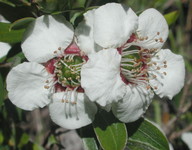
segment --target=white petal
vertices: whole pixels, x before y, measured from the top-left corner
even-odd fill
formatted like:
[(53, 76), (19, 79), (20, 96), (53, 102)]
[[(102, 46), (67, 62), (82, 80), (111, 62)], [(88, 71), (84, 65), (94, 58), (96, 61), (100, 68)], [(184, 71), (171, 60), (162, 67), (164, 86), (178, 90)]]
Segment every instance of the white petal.
[(38, 18), (32, 23), (30, 24), (25, 33), (25, 36), (21, 46), (24, 53), (26, 57), (29, 61), (33, 61), (41, 63), (45, 62), (54, 57), (54, 51), (58, 49), (61, 46), (62, 50), (66, 49), (72, 41), (73, 39), (73, 34), (74, 36), (72, 25), (68, 22), (67, 22), (63, 16), (52, 16), (46, 15), (48, 16), (42, 16)]
[(32, 110), (39, 107), (43, 107), (49, 103), (50, 101), (48, 97), (49, 91), (49, 90), (44, 88), (45, 82), (48, 77), (48, 73), (47, 72), (43, 66), (34, 62), (33, 63), (29, 63), (25, 62), (13, 68), (9, 73), (7, 77), (7, 84), (8, 96), (12, 103), (21, 108), (25, 110)]
[(7, 21), (0, 13), (0, 22), (7, 23), (9, 23), (8, 19)]
[[(139, 25), (137, 32), (138, 36), (142, 39), (144, 38), (144, 40), (137, 40), (137, 45), (139, 45), (143, 47), (148, 49), (155, 48), (161, 48), (166, 40), (168, 35), (168, 26), (166, 21), (162, 14), (161, 14), (156, 10), (151, 8), (144, 11), (139, 17), (139, 22), (138, 27)], [(147, 39), (147, 40), (145, 39), (146, 37)], [(159, 41), (156, 41), (157, 40)]]
[[(69, 91), (68, 93), (66, 92), (55, 93), (53, 96), (53, 100), (51, 104), (49, 105), (50, 115), (53, 121), (60, 126), (64, 128), (71, 129), (76, 129), (87, 125), (91, 123), (94, 119), (94, 117), (97, 111), (97, 108), (95, 104), (88, 100), (88, 98), (83, 94), (85, 93), (80, 93)], [(64, 100), (68, 100), (68, 102), (62, 102), (62, 98)]]
[(85, 52), (85, 54), (89, 55), (89, 54), (97, 52), (97, 51), (103, 49), (97, 44), (96, 44), (93, 38), (93, 19), (94, 15), (93, 15), (95, 10), (91, 10), (89, 11), (84, 14), (84, 18), (85, 20), (78, 25), (75, 31), (75, 34), (77, 38), (77, 44), (81, 50)]
[(96, 43), (105, 48), (116, 48), (121, 46), (126, 43), (130, 36), (137, 28), (137, 22), (138, 18), (134, 12), (133, 13), (132, 9), (120, 4), (114, 3), (110, 3), (105, 5), (104, 5), (95, 10), (94, 19), (94, 31), (93, 29), (94, 34), (94, 38), (96, 42)]
[[(154, 67), (153, 65), (150, 69), (154, 71), (149, 71), (150, 74), (153, 74), (157, 76), (157, 78), (150, 80), (150, 85), (153, 87), (157, 86), (157, 89), (154, 89), (155, 93), (161, 97), (161, 98), (165, 96), (169, 98), (170, 99), (179, 92), (184, 85), (185, 71), (184, 61), (182, 56), (174, 54), (170, 50), (166, 49), (162, 49), (153, 57), (151, 61), (154, 62), (156, 62), (158, 64)], [(166, 64), (164, 64), (165, 60), (167, 63), (167, 67), (166, 68), (162, 67)], [(161, 69), (159, 70), (155, 69), (159, 66)], [(166, 75), (163, 74), (165, 71)]]
[(4, 57), (5, 56), (6, 56), (9, 51), (11, 47), (10, 45), (6, 43), (0, 42), (0, 58)]
[(84, 89), (86, 94), (87, 94), (91, 101), (95, 101), (102, 106), (105, 106), (113, 102), (113, 101), (117, 101), (123, 97), (125, 93), (125, 85), (120, 76), (120, 65), (121, 57), (116, 49), (109, 49), (105, 50), (102, 50), (97, 53), (90, 55), (88, 62), (84, 65), (82, 66), (81, 75), (81, 85)]
[(114, 103), (112, 107), (112, 110), (114, 114), (120, 121), (125, 122), (132, 122), (138, 119), (144, 114), (152, 100), (153, 94), (154, 96), (153, 92), (147, 91), (144, 87), (138, 86), (134, 86), (130, 85), (128, 86), (127, 87), (127, 92), (125, 96), (122, 100), (117, 103)]
[(192, 133), (190, 132), (186, 132), (182, 134), (181, 137), (182, 139), (186, 144), (190, 150), (192, 150)]

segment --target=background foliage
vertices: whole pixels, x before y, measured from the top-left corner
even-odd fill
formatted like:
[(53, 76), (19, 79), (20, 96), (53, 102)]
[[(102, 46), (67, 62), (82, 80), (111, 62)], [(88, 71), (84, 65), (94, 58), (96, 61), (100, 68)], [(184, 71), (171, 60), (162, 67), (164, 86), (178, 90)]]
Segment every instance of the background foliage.
[[(127, 143), (125, 149), (167, 149), (167, 142), (164, 136), (159, 129), (154, 126), (150, 121), (142, 119), (130, 124), (125, 125), (117, 122), (112, 122), (105, 120), (107, 125), (99, 125), (103, 120), (96, 120), (94, 123), (94, 131), (92, 125), (77, 131), (78, 135), (82, 138), (82, 141), (78, 138), (75, 131), (70, 131), (59, 127), (51, 122), (47, 108), (41, 109), (37, 109), (32, 112), (24, 111), (14, 106), (7, 98), (6, 83), (6, 76), (10, 69), (15, 66), (26, 60), (21, 50), (20, 43), (24, 32), (27, 25), (35, 18), (43, 14), (63, 14), (75, 27), (82, 19), (82, 14), (86, 11), (109, 2), (114, 2), (123, 3), (131, 7), (138, 14), (148, 8), (154, 7), (163, 14), (168, 22), (170, 31), (168, 40), (165, 46), (170, 48), (175, 53), (183, 55), (186, 66), (186, 82), (182, 91), (171, 101), (165, 99), (161, 100), (157, 97), (155, 97), (146, 114), (145, 117), (157, 123), (164, 131), (168, 140), (176, 150), (183, 149), (189, 149), (181, 139), (182, 133), (191, 131), (192, 129), (192, 81), (192, 6), (192, 0), (104, 0), (19, 0), (0, 0), (0, 14), (12, 23), (0, 23), (0, 41), (10, 43), (12, 47), (7, 56), (0, 59), (0, 150), (43, 150), (72, 149), (77, 150), (83, 149), (82, 144), (83, 140), (85, 150), (86, 149), (94, 150), (103, 148), (107, 150), (111, 148), (105, 143), (110, 143), (117, 149), (122, 149), (121, 143)], [(114, 145), (114, 141), (104, 141), (100, 138), (103, 134), (116, 137), (121, 136), (122, 138)], [(124, 134), (124, 130), (128, 131), (129, 141)], [(105, 128), (104, 134), (101, 126)], [(115, 128), (121, 129), (118, 132)], [(95, 140), (97, 136), (99, 141)], [(156, 137), (162, 137), (157, 140)], [(101, 146), (97, 147), (99, 142)], [(110, 132), (111, 128), (114, 132)]]

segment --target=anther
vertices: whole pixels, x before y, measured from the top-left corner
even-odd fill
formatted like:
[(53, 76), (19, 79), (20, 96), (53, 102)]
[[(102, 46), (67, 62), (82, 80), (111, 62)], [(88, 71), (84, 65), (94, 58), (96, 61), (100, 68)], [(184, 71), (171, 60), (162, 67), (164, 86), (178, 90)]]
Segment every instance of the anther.
[(49, 80), (46, 80), (45, 83), (49, 83)]
[(49, 89), (50, 87), (46, 85), (44, 87), (45, 89)]
[(158, 76), (154, 75), (153, 74), (153, 78), (156, 78)]
[(61, 47), (59, 47), (58, 50), (61, 50)]
[(155, 65), (157, 65), (157, 63), (155, 62), (152, 63)]
[(162, 38), (159, 38), (159, 40), (162, 44), (164, 42)]
[(142, 41), (144, 40), (144, 37), (140, 37), (139, 40)]
[(145, 40), (148, 40), (148, 36), (147, 37), (146, 35)]
[(154, 89), (157, 90), (157, 87), (155, 86), (154, 85)]
[(157, 35), (160, 35), (160, 32), (157, 32)]
[(55, 54), (58, 52), (55, 50), (54, 53)]
[(165, 72), (162, 73), (165, 75), (167, 75), (167, 73)]
[(164, 65), (164, 68), (167, 68), (167, 65)]
[(167, 64), (167, 61), (165, 61), (162, 63)]
[(157, 70), (160, 70), (160, 67), (158, 65)]
[(155, 39), (156, 42), (158, 42), (158, 39)]
[(146, 86), (146, 87), (148, 91), (151, 87), (149, 85)]

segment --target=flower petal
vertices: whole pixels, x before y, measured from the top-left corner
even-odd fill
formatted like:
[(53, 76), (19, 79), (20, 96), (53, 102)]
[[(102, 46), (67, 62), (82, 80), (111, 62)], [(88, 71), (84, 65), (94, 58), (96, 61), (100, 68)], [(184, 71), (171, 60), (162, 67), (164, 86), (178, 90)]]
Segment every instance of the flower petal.
[(189, 150), (192, 150), (192, 141), (191, 143), (192, 139), (192, 132), (184, 132), (183, 134), (182, 132), (181, 138), (186, 145), (188, 146)]
[(60, 126), (64, 128), (71, 129), (76, 129), (87, 125), (91, 123), (94, 119), (94, 117), (97, 111), (97, 108), (95, 104), (88, 100), (88, 98), (83, 94), (85, 93), (78, 93), (73, 91), (70, 91), (66, 92), (54, 93), (53, 98), (52, 104), (51, 102), (49, 106), (50, 114), (50, 115), (53, 121)]
[(33, 22), (30, 24), (25, 33), (25, 36), (21, 46), (24, 53), (26, 57), (29, 61), (32, 61), (42, 63), (47, 61), (54, 57), (55, 57), (54, 52), (56, 49), (57, 51), (60, 46), (62, 50), (63, 50), (67, 48), (70, 44), (72, 42), (74, 33), (73, 34), (73, 29), (72, 25), (68, 22), (66, 21), (64, 17), (59, 15), (57, 16), (52, 16), (48, 15), (46, 16), (42, 16), (38, 18)]
[[(184, 85), (185, 71), (184, 61), (182, 56), (174, 54), (168, 49), (162, 49), (157, 53), (155, 57), (153, 57), (151, 61), (154, 62), (158, 63), (157, 64), (156, 66), (152, 66), (150, 69), (154, 71), (149, 71), (150, 74), (154, 74), (156, 77), (155, 79), (151, 79), (150, 81), (150, 85), (153, 87), (158, 87), (156, 88), (158, 89), (154, 88), (155, 93), (161, 97), (161, 98), (165, 96), (169, 98), (170, 99), (179, 92)], [(156, 69), (159, 66), (161, 68), (160, 70)], [(165, 63), (166, 61), (166, 65)]]
[(11, 48), (11, 46), (10, 45), (6, 43), (0, 42), (0, 58), (1, 58), (7, 55), (7, 54)]
[(117, 101), (123, 97), (125, 93), (125, 85), (120, 76), (120, 65), (121, 57), (116, 49), (106, 49), (108, 50), (104, 50), (97, 52), (99, 53), (91, 54), (87, 63), (82, 66), (81, 75), (81, 85), (84, 89), (86, 94), (87, 94), (91, 101), (95, 101), (102, 106), (105, 106), (109, 104), (114, 101)]
[(134, 12), (133, 13), (132, 9), (120, 4), (114, 3), (110, 3), (105, 5), (104, 5), (95, 10), (94, 17), (94, 29), (93, 27), (94, 37), (96, 43), (105, 48), (116, 48), (121, 46), (126, 43), (130, 36), (137, 28), (137, 22), (138, 18)]
[(138, 45), (144, 48), (151, 49), (157, 49), (162, 47), (168, 36), (168, 26), (166, 21), (164, 17), (156, 10), (152, 8), (146, 10), (141, 14), (140, 14), (139, 18), (138, 31), (137, 29), (138, 38), (139, 38), (136, 43)]
[(75, 34), (77, 38), (77, 44), (83, 52), (85, 52), (86, 55), (90, 55), (89, 54), (97, 52), (97, 51), (103, 49), (97, 44), (96, 44), (93, 38), (93, 20), (95, 9), (93, 10), (91, 10), (85, 13), (84, 16), (85, 20), (78, 25), (75, 31)]
[(49, 91), (50, 93), (49, 89), (45, 89), (44, 87), (46, 79), (48, 78), (48, 74), (43, 66), (34, 62), (33, 63), (29, 63), (25, 62), (13, 68), (9, 73), (7, 77), (7, 84), (8, 96), (11, 102), (17, 106), (25, 110), (32, 110), (39, 107), (43, 107), (49, 103), (50, 101), (48, 97)]
[(144, 114), (152, 100), (153, 94), (154, 96), (153, 92), (146, 90), (146, 88), (139, 86), (130, 85), (128, 86), (127, 87), (127, 92), (125, 96), (122, 100), (117, 103), (113, 103), (112, 110), (114, 114), (120, 121), (125, 122), (132, 122), (138, 119)]

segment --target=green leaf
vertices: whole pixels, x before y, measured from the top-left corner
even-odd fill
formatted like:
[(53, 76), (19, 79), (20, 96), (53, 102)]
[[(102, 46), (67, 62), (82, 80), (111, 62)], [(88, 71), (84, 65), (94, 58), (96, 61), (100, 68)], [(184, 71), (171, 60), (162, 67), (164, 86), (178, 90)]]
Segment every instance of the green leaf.
[(29, 141), (29, 135), (28, 135), (25, 133), (23, 133), (20, 139), (20, 141), (18, 145), (18, 148), (20, 148), (27, 144)]
[(95, 133), (99, 142), (101, 146), (104, 150), (123, 150), (126, 144), (127, 138), (127, 133), (125, 124), (118, 121), (113, 115), (114, 114), (104, 111), (100, 111), (95, 117), (95, 119), (93, 123)]
[(132, 123), (127, 124), (127, 128), (129, 135), (128, 142), (126, 147), (129, 149), (134, 150), (169, 150), (169, 147), (168, 142), (165, 136), (159, 128), (149, 121), (142, 118)]
[(31, 22), (35, 20), (35, 18), (31, 17), (27, 17), (25, 18), (24, 18), (17, 20), (11, 24), (10, 29), (11, 30), (25, 29)]
[(57, 140), (54, 135), (50, 135), (48, 139), (48, 147), (49, 147), (54, 144), (57, 144), (58, 143)]
[(1, 73), (0, 75), (0, 107), (3, 105), (4, 101), (4, 90), (5, 92), (4, 88), (4, 84), (3, 79)]
[(8, 0), (0, 0), (0, 2), (6, 4), (10, 6), (15, 7), (16, 5)]
[(4, 140), (4, 136), (1, 130), (0, 133), (0, 144), (1, 146)]
[(35, 143), (33, 146), (33, 150), (43, 150), (45, 149), (41, 146)]
[(164, 15), (165, 18), (169, 26), (175, 23), (179, 15), (179, 12), (178, 11), (175, 11), (171, 12), (167, 14)]
[(83, 138), (82, 141), (83, 139), (84, 149), (87, 150), (98, 150), (98, 148), (96, 143), (95, 138)]
[(17, 43), (21, 41), (22, 39), (22, 35), (23, 37), (24, 30), (19, 30), (13, 31), (15, 30), (10, 31), (9, 29), (10, 29), (11, 24), (7, 23), (0, 23), (0, 40), (1, 42), (12, 43)]

